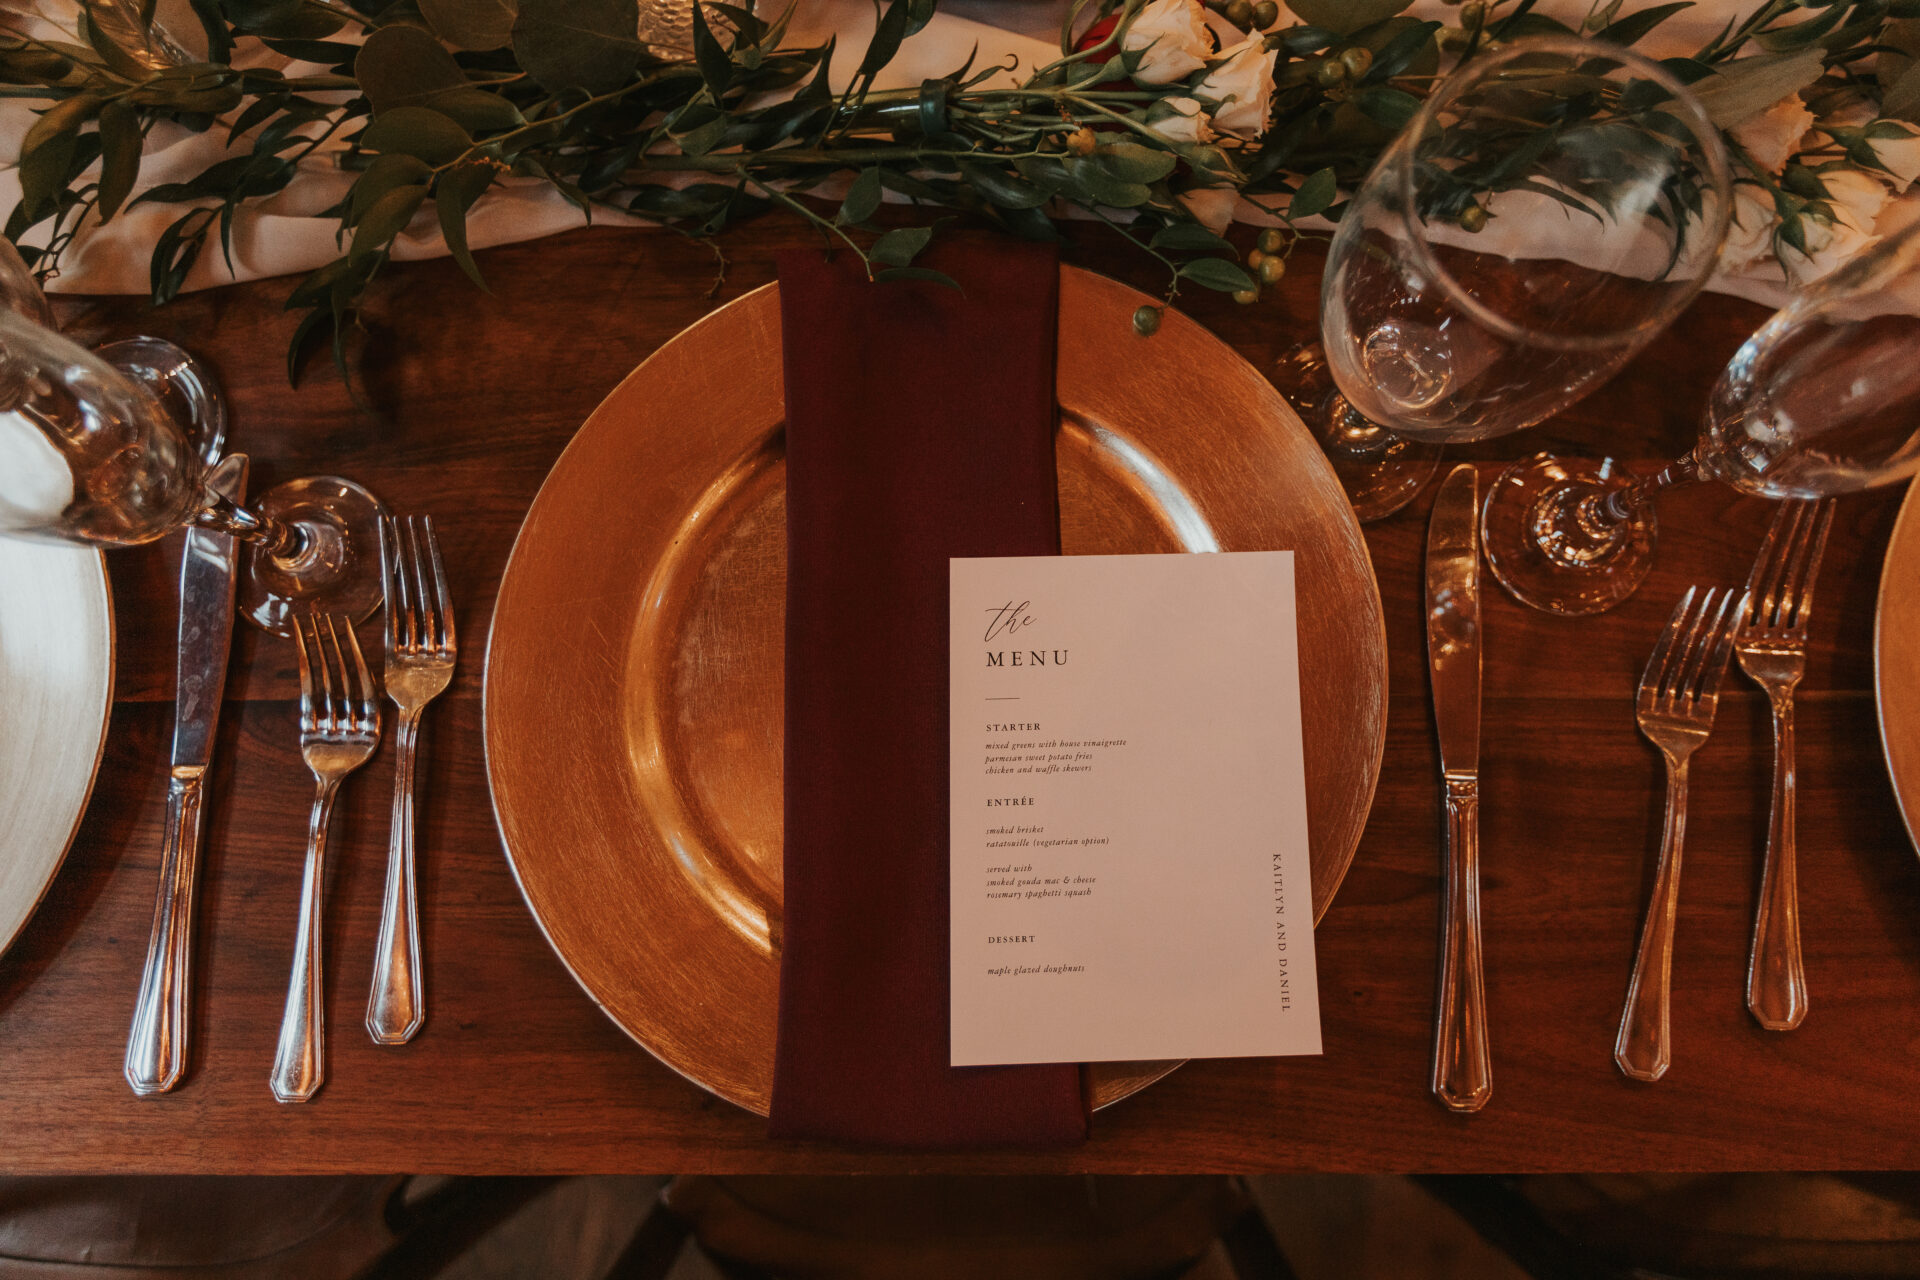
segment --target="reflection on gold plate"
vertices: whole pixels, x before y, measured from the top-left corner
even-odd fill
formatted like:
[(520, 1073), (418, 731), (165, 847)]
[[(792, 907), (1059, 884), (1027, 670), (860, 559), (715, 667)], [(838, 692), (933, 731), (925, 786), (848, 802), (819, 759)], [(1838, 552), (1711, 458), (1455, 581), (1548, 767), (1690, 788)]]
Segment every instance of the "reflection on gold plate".
[[(766, 1113), (772, 1077), (781, 903), (783, 643), (785, 548), (782, 364), (777, 286), (767, 286), (715, 312), (664, 345), (605, 399), (557, 461), (523, 524), (499, 592), (485, 676), (485, 735), (493, 800), (510, 861), (532, 912), (574, 977), (618, 1025), (675, 1071), (739, 1106)], [(1329, 468), (1299, 420), (1258, 372), (1198, 325), (1171, 311), (1153, 338), (1135, 338), (1128, 317), (1147, 298), (1101, 277), (1063, 268), (1060, 304), (1058, 464), (1064, 549), (1070, 554), (1295, 549), (1313, 896), (1317, 920), (1337, 889), (1365, 823), (1384, 747), (1386, 659), (1379, 596), (1359, 528)], [(1100, 1063), (1092, 1069), (1096, 1106), (1133, 1094), (1178, 1063)]]
[(1876, 608), (1875, 635), (1875, 678), (1880, 727), (1890, 778), (1910, 838), (1920, 850), (1920, 488), (1910, 487), (1890, 538), (1883, 565)]

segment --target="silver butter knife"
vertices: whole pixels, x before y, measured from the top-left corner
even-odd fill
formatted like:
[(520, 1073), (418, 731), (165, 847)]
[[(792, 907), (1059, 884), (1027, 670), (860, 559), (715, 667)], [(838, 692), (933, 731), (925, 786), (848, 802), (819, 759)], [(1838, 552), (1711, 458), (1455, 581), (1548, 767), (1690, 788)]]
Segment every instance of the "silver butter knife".
[[(223, 695), (231, 635), (239, 549), (232, 535), (196, 528), (188, 532), (182, 566), (175, 729), (164, 841), (151, 937), (125, 1057), (124, 1074), (136, 1095), (150, 1096), (171, 1090), (185, 1074), (194, 918), (208, 768)], [(248, 468), (245, 454), (225, 458), (209, 476), (208, 485), (235, 502), (244, 501)]]
[(1446, 878), (1432, 1081), (1433, 1092), (1449, 1110), (1475, 1112), (1486, 1104), (1492, 1088), (1479, 914), (1478, 793), (1481, 681), (1477, 474), (1473, 464), (1460, 464), (1443, 480), (1431, 517), (1426, 558), (1426, 613), (1430, 672), (1445, 794), (1446, 826)]

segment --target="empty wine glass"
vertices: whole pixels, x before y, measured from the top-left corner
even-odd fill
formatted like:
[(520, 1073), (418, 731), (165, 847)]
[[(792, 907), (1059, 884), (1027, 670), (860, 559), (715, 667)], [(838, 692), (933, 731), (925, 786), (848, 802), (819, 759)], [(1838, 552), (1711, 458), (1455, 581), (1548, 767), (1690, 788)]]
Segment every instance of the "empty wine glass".
[(1537, 455), (1510, 468), (1489, 491), (1482, 526), (1483, 545), (1494, 574), (1519, 601), (1544, 610), (1575, 615), (1599, 612), (1628, 597), (1648, 572), (1656, 543), (1655, 498), (1670, 485), (1715, 478), (1743, 492), (1776, 499), (1834, 496), (1903, 479), (1920, 470), (1920, 269), (1920, 224), (1913, 224), (1803, 292), (1774, 314), (1735, 354), (1713, 388), (1697, 444), (1687, 455), (1651, 477), (1633, 478), (1613, 467)]
[[(1594, 40), (1548, 37), (1518, 41), (1465, 63), (1441, 84), (1380, 158), (1340, 220), (1321, 285), (1321, 334), (1327, 375), (1338, 394), (1322, 394), (1309, 416), (1364, 516), (1384, 514), (1409, 500), (1432, 470), (1436, 452), (1393, 447), (1395, 439), (1431, 445), (1488, 438), (1532, 426), (1577, 401), (1616, 371), (1682, 311), (1712, 274), (1731, 210), (1728, 163), (1720, 134), (1694, 97), (1665, 68), (1622, 48)], [(1295, 356), (1295, 373), (1312, 375), (1312, 358)]]
[[(333, 477), (292, 481), (269, 492), (248, 510), (215, 493), (206, 482), (223, 415), (217, 395), (196, 366), (176, 367), (171, 344), (135, 339), (120, 353), (137, 367), (130, 375), (9, 305), (0, 307), (0, 533), (107, 547), (148, 543), (187, 523), (220, 529), (248, 542), (252, 554), (240, 588), (241, 612), (267, 630), (290, 636), (293, 614), (320, 610), (365, 617), (381, 602), (377, 524), (383, 509), (370, 492)], [(169, 412), (162, 395), (179, 396), (186, 417)], [(136, 376), (144, 366), (155, 381)]]

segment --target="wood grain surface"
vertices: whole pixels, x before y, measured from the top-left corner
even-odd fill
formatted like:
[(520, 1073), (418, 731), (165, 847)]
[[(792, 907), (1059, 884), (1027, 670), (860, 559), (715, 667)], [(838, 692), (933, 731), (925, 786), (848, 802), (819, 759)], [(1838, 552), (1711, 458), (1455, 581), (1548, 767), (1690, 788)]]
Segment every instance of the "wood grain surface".
[[(1674, 1067), (1656, 1086), (1624, 1080), (1609, 1057), (1659, 835), (1662, 766), (1634, 728), (1630, 692), (1661, 623), (1688, 583), (1742, 583), (1771, 513), (1768, 504), (1704, 486), (1668, 496), (1657, 567), (1636, 598), (1614, 613), (1579, 621), (1532, 614), (1491, 588), (1484, 601), (1483, 900), (1495, 1091), (1484, 1113), (1447, 1114), (1426, 1094), (1439, 910), (1440, 795), (1420, 617), (1420, 556), (1431, 495), (1366, 532), (1385, 604), (1391, 697), (1382, 781), (1357, 857), (1317, 936), (1326, 1053), (1321, 1058), (1198, 1062), (1099, 1116), (1093, 1141), (1071, 1153), (906, 1154), (767, 1141), (760, 1119), (704, 1094), (637, 1049), (575, 985), (527, 913), (502, 853), (486, 788), (480, 726), (481, 646), (514, 533), (553, 460), (597, 403), (642, 358), (714, 305), (770, 280), (774, 250), (807, 242), (796, 225), (769, 220), (729, 235), (723, 284), (711, 248), (665, 233), (599, 229), (481, 255), (493, 293), (476, 292), (448, 261), (393, 267), (376, 288), (361, 407), (323, 366), (286, 387), (284, 279), (189, 296), (156, 313), (136, 299), (82, 301), (63, 308), (68, 325), (89, 339), (157, 332), (213, 359), (232, 399), (232, 445), (254, 456), (254, 486), (329, 471), (364, 481), (398, 509), (436, 514), (466, 649), (451, 693), (433, 708), (424, 733), (421, 886), (430, 1020), (411, 1046), (377, 1048), (359, 1031), (379, 915), (392, 761), (389, 746), (344, 790), (326, 926), (330, 1070), (316, 1103), (282, 1108), (266, 1087), (294, 930), (309, 780), (296, 752), (292, 647), (240, 627), (216, 752), (189, 1077), (173, 1095), (136, 1100), (119, 1073), (155, 892), (170, 727), (178, 540), (110, 556), (120, 649), (116, 707), (94, 803), (46, 903), (0, 962), (0, 1166), (7, 1171), (1016, 1171), (1737, 1169), (1920, 1167), (1920, 868), (1893, 803), (1873, 714), (1872, 623), (1880, 560), (1901, 495), (1895, 490), (1842, 501), (1827, 554), (1799, 706), (1801, 894), (1811, 1013), (1796, 1033), (1762, 1032), (1743, 1009), (1744, 970), (1767, 818), (1770, 725), (1759, 691), (1731, 673), (1713, 738), (1696, 757), (1674, 976)], [(1488, 469), (1536, 448), (1612, 453), (1644, 467), (1688, 447), (1712, 376), (1764, 313), (1752, 305), (1709, 297), (1598, 395), (1535, 432), (1456, 451)], [(1194, 291), (1189, 310), (1263, 370), (1316, 328), (1317, 262), (1301, 258), (1270, 300), (1249, 308)], [(1154, 275), (1109, 233), (1077, 233), (1068, 259), (1153, 291)]]

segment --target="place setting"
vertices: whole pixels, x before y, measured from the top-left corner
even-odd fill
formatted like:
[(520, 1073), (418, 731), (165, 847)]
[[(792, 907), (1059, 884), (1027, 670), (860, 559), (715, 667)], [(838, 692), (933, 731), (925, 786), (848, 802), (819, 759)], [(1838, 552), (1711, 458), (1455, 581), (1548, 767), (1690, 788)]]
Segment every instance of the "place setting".
[[(1151, 1097), (1336, 1091), (1373, 985), (1364, 933), (1420, 973), (1419, 1015), (1395, 995), (1396, 1109), (1454, 1141), (1536, 1117), (1538, 1093), (1503, 1111), (1510, 1045), (1549, 1036), (1579, 1089), (1650, 1107), (1735, 1051), (1747, 1072), (1777, 1071), (1828, 997), (1807, 964), (1828, 939), (1802, 915), (1801, 754), (1835, 758), (1818, 654), (1836, 620), (1828, 544), (1859, 546), (1845, 499), (1915, 474), (1920, 219), (1853, 226), (1841, 193), (1866, 180), (1889, 209), (1919, 137), (1853, 69), (1876, 49), (1760, 13), (1672, 53), (1620, 4), (1568, 23), (1502, 4), (1379, 11), (1124, 0), (1073, 16), (1038, 68), (918, 73), (978, 24), (898, 0), (877, 12), (859, 70), (832, 62), (840, 12), (692, 6), (685, 56), (649, 39), (597, 70), (541, 52), (561, 14), (535, 3), (499, 31), (430, 14), (299, 35), (231, 28), (281, 59), (216, 104), (230, 116), (269, 79), (247, 165), (303, 147), (272, 180), (336, 200), (341, 233), (294, 287), (290, 372), (327, 343), (349, 380), (359, 311), (427, 237), (477, 281), (489, 245), (620, 190), (619, 216), (667, 222), (721, 247), (747, 204), (819, 235), (751, 242), (748, 281), (627, 356), (611, 328), (585, 420), (513, 426), (538, 439), (469, 495), (439, 484), (432, 513), (388, 509), (452, 436), (408, 437), (436, 409), (404, 401), (388, 435), (347, 445), (373, 485), (323, 473), (249, 491), (267, 433), (220, 392), (231, 334), (193, 351), (145, 336), (88, 348), (63, 332), (41, 281), (74, 246), (62, 211), (23, 255), (0, 248), (0, 721), (0, 956), (55, 887), (90, 803), (127, 805), (127, 778), (100, 769), (115, 705), (115, 612), (104, 558), (183, 532), (176, 617), (139, 592), (142, 632), (177, 636), (153, 909), (136, 989), (92, 991), (92, 1013), (125, 1021), (126, 1107), (222, 1106), (195, 1073), (223, 1029), (206, 1023), (205, 848), (220, 814), (251, 847), (265, 809), (238, 806), (215, 741), (243, 699), (232, 637), (299, 676), (273, 729), (300, 784), (272, 794), (287, 895), (256, 1103), (326, 1124), (486, 1048), (474, 1018), (441, 1032), (442, 974), (477, 972), (472, 913), (500, 912), (632, 1061), (771, 1142), (929, 1153), (1093, 1151)], [(1587, 638), (1607, 653), (1581, 698), (1611, 718), (1601, 783), (1625, 794), (1609, 832), (1645, 813), (1644, 845), (1608, 849), (1610, 872), (1644, 857), (1639, 897), (1607, 902), (1613, 1011), (1602, 1034), (1589, 981), (1564, 1024), (1519, 1035), (1507, 1020), (1552, 941), (1515, 960), (1519, 802), (1551, 815), (1588, 798), (1516, 791), (1512, 755), (1557, 714), (1526, 673)], [(169, 205), (156, 294), (207, 285), (222, 216), (242, 229), (227, 277), (291, 270), (252, 233), (252, 187), (130, 177), (120, 117), (86, 104), (40, 115), (24, 155), (92, 138), (86, 165), (23, 174), (22, 217), (86, 183), (99, 259)], [(1920, 778), (1918, 518), (1903, 508), (1880, 572), (1872, 655), (1882, 756), (1910, 833)], [(1723, 993), (1766, 1036), (1736, 1044), (1694, 1020), (1686, 850), (1748, 838), (1754, 828), (1744, 988)], [(1671, 565), (1695, 534), (1667, 495), (1712, 482), (1744, 497), (1715, 540), (1741, 543), (1739, 575), (1682, 582)], [(1709, 381), (1605, 432), (1571, 426), (1623, 371), (1658, 358)], [(141, 105), (178, 126), (186, 70), (235, 55), (145, 27)], [(461, 672), (478, 697), (445, 798), (425, 791), (420, 729)], [(474, 305), (489, 343), (472, 376), (490, 386), (548, 377), (508, 301)], [(420, 869), (494, 854), (429, 839), (423, 805), (477, 812), (501, 859), (476, 891)], [(1755, 296), (1730, 359), (1687, 347), (1709, 292)], [(341, 837), (337, 808), (390, 784), (384, 860)], [(374, 947), (338, 923), (342, 860), (381, 889)], [(1791, 101), (1807, 117), (1776, 167), (1753, 124)], [(1762, 709), (1767, 742), (1712, 733), (1725, 701)], [(1745, 751), (1767, 787), (1736, 802), (1713, 762)], [(1170, 273), (1161, 294), (1107, 274), (1128, 248)], [(659, 112), (659, 137), (625, 152), (625, 94)], [(378, 1075), (335, 1067), (342, 1035), (386, 1049)], [(330, 991), (365, 986), (363, 1025), (344, 1029)], [(302, 93), (364, 88), (366, 120)], [(403, 99), (400, 71), (444, 81), (432, 100)], [(456, 461), (470, 480), (487, 445), (477, 426)], [(966, 216), (930, 227), (912, 205), (946, 202)], [(1053, 229), (1071, 207), (1107, 228)], [(1648, 424), (1688, 421), (1676, 450)]]

